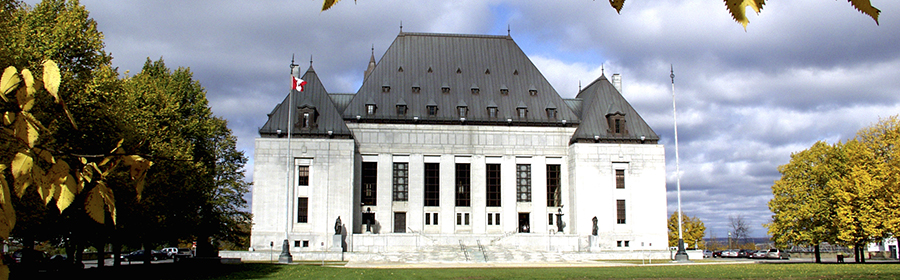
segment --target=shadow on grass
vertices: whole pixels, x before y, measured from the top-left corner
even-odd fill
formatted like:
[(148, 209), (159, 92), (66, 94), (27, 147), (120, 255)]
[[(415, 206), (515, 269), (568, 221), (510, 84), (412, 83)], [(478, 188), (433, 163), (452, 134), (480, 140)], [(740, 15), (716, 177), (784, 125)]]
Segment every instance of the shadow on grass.
[(165, 263), (161, 264), (144, 264), (84, 269), (75, 269), (56, 271), (11, 271), (10, 279), (119, 279), (140, 280), (171, 279), (179, 280), (184, 279), (261, 279), (270, 278), (287, 266), (255, 263), (233, 264), (226, 265), (220, 264), (186, 264)]

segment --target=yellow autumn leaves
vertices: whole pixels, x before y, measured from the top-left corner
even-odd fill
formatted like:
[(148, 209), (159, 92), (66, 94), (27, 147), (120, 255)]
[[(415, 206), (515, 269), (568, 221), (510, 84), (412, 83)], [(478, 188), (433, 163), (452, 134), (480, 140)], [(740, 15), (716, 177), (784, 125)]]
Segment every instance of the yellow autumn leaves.
[[(746, 14), (746, 9), (749, 7), (758, 14), (759, 14), (765, 4), (765, 0), (724, 0), (727, 9), (735, 21), (741, 24), (745, 30), (749, 21)], [(878, 25), (878, 17), (880, 13), (880, 10), (872, 6), (869, 0), (848, 0), (855, 9), (873, 18)], [(609, 0), (610, 4), (619, 14), (624, 6), (625, 0)], [(324, 0), (323, 2), (322, 11), (326, 11), (336, 4), (339, 0)]]
[[(105, 223), (106, 212), (110, 214), (113, 223), (116, 222), (115, 200), (112, 189), (108, 187), (103, 178), (120, 165), (128, 167), (131, 178), (137, 182), (136, 187), (139, 199), (142, 191), (146, 172), (153, 163), (137, 155), (127, 155), (122, 147), (122, 141), (106, 155), (101, 155), (92, 157), (71, 155), (41, 147), (39, 143), (41, 133), (49, 131), (31, 112), (35, 107), (35, 94), (41, 86), (62, 110), (72, 126), (76, 127), (73, 118), (59, 94), (61, 77), (58, 65), (53, 60), (46, 60), (43, 64), (42, 80), (37, 80), (29, 69), (18, 70), (11, 66), (4, 69), (0, 83), (0, 97), (5, 102), (14, 102), (18, 110), (5, 111), (2, 115), (2, 132), (21, 143), (10, 163), (0, 163), (0, 237), (7, 239), (15, 223), (16, 216), (13, 208), (10, 187), (14, 188), (16, 196), (21, 197), (32, 188), (46, 205), (55, 200), (60, 213), (74, 203), (76, 196), (86, 188), (90, 190), (84, 203), (86, 211), (97, 223)], [(6, 168), (12, 173), (13, 185), (9, 187), (6, 175)], [(67, 158), (77, 165), (74, 168), (63, 158)], [(15, 92), (14, 99), (7, 96)]]
[(782, 176), (772, 187), (773, 198), (768, 205), (773, 214), (773, 221), (766, 225), (775, 242), (780, 245), (815, 245), (822, 242), (859, 246), (886, 236), (896, 236), (900, 231), (900, 156), (900, 120), (896, 115), (882, 120), (872, 126), (860, 130), (855, 138), (846, 142), (832, 145), (819, 141), (808, 149), (791, 155), (790, 162), (778, 168)]

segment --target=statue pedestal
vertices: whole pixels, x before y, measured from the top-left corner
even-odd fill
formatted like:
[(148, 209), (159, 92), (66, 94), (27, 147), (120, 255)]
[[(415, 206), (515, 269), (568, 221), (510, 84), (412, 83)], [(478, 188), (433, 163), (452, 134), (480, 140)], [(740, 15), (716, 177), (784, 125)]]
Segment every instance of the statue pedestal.
[(342, 236), (338, 234), (334, 235), (333, 234), (333, 239), (332, 246), (330, 250), (330, 251), (335, 252), (343, 252), (343, 245), (342, 247), (343, 240)]
[(589, 248), (590, 252), (600, 252), (599, 240), (599, 236), (594, 235), (590, 235), (592, 236), (589, 236)]

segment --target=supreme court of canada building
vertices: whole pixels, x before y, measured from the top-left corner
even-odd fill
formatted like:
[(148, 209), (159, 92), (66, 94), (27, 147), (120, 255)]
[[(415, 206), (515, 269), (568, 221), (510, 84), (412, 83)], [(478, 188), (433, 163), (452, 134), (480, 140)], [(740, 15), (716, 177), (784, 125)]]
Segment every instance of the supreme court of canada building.
[(602, 76), (563, 99), (510, 36), (418, 33), (401, 32), (376, 64), (374, 52), (357, 93), (328, 93), (311, 65), (304, 73), (294, 73), (306, 82), (302, 91), (292, 89), (280, 104), (275, 104), (255, 141), (251, 249), (259, 250), (279, 249), (286, 238), (292, 255), (324, 251), (366, 252), (414, 251), (437, 246), (496, 246), (528, 251), (595, 252), (662, 251), (667, 249), (667, 209), (665, 178), (665, 153), (659, 137), (622, 95), (620, 75)]

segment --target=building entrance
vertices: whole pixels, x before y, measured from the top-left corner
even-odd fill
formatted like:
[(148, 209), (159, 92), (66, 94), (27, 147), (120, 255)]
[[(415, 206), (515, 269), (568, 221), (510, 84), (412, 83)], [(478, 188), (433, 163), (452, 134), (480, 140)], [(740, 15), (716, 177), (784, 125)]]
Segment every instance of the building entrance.
[(406, 212), (395, 212), (394, 215), (394, 227), (393, 232), (396, 233), (405, 233), (406, 231)]
[(530, 213), (518, 213), (518, 232), (523, 233), (529, 233), (530, 231)]

